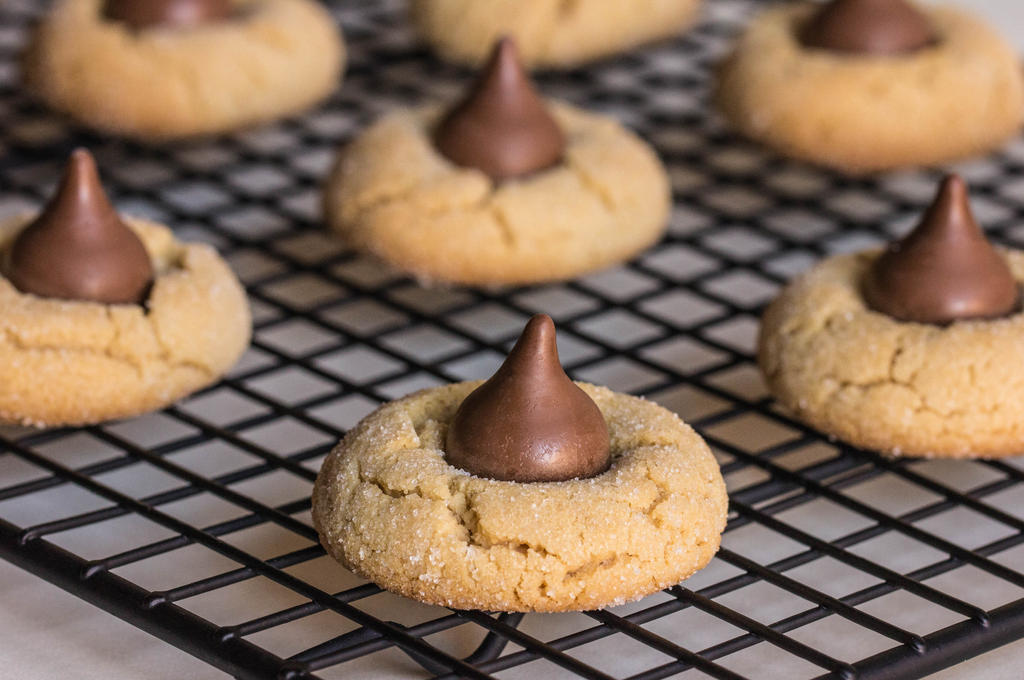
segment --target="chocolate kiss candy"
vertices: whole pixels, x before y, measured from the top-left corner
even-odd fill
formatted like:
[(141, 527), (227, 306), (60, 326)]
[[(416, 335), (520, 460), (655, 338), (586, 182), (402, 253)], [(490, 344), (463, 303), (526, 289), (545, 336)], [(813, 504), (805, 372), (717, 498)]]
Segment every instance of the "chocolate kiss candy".
[(605, 471), (610, 464), (609, 437), (605, 421), (595, 402), (568, 378), (558, 360), (555, 327), (549, 315), (538, 315), (531, 318), (515, 346), (497, 372), (466, 398), (454, 416), (447, 435), (446, 456), (450, 464), (480, 477), (519, 482), (547, 482), (590, 477)]
[(79, 149), (73, 152), (58, 191), (37, 218), (21, 231), (11, 247), (6, 275), (13, 285), (23, 292), (51, 298), (86, 300), (115, 304), (141, 302), (153, 277), (152, 265), (148, 253), (138, 236), (122, 222), (108, 200), (101, 185), (93, 158), (86, 150)]
[(927, 46), (935, 42), (936, 35), (927, 17), (904, 0), (832, 0), (819, 9), (803, 27), (799, 36), (803, 46), (835, 51), (875, 55), (895, 55), (910, 52)]
[(961, 319), (1001, 317), (1015, 311), (1018, 305), (1018, 286), (1005, 260), (990, 244), (972, 216), (965, 182), (957, 176), (951, 175), (945, 178), (934, 201), (916, 228), (902, 240), (893, 244), (873, 262), (863, 281), (863, 294), (869, 306), (874, 310), (902, 320), (941, 324)]
[(456, 164), (481, 170), (496, 181), (526, 175), (558, 164), (564, 152), (565, 138), (559, 126), (549, 113), (522, 67), (514, 41), (504, 37), (496, 46), (487, 64), (466, 97), (445, 115), (436, 130), (434, 139), (437, 149)]
[(123, 22), (136, 29), (143, 29), (156, 26), (189, 27), (220, 20), (231, 16), (234, 10), (232, 0), (107, 0), (104, 7), (104, 15), (106, 19)]

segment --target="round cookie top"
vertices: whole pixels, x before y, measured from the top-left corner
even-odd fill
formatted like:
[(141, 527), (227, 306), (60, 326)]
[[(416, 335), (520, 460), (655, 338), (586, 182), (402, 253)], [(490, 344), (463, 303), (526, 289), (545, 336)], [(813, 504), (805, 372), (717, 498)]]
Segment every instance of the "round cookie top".
[(676, 36), (699, 16), (702, 0), (585, 0), (579, 3), (558, 0), (409, 0), (410, 18), (418, 33), (442, 58), (462, 64), (478, 65), (484, 62), (495, 41), (502, 35), (512, 35), (517, 39), (525, 63), (532, 68), (570, 68), (630, 50), (640, 46)]
[(942, 182), (932, 204), (908, 236), (890, 245), (872, 264), (865, 274), (862, 284), (862, 291), (869, 308), (900, 320), (936, 324), (944, 324), (963, 319), (982, 319), (1003, 317), (1019, 309), (1020, 294), (1017, 283), (1004, 257), (993, 248), (974, 219), (970, 208), (967, 186), (959, 176), (949, 175)]
[(726, 488), (713, 455), (699, 435), (672, 413), (652, 402), (583, 383), (577, 385), (596, 403), (608, 426), (612, 466), (594, 477), (546, 483), (522, 483), (477, 477), (447, 463), (445, 436), (461, 403), (480, 384), (476, 382), (435, 387), (382, 406), (352, 429), (324, 462), (313, 492), (313, 520), (327, 551), (345, 566), (385, 588), (420, 601), (460, 609), (499, 611), (554, 611), (587, 610), (630, 601), (675, 584), (705, 565), (716, 552), (727, 517)]
[[(878, 255), (878, 250), (830, 257), (790, 284), (766, 310), (759, 335), (758, 360), (772, 394), (799, 419), (821, 431), (859, 447), (894, 455), (961, 458), (1021, 455), (1024, 450), (1024, 419), (1020, 406), (1024, 398), (1024, 313), (996, 319), (958, 321), (947, 325), (905, 322), (867, 308), (861, 290), (864, 274)], [(1024, 282), (1024, 252), (1003, 251), (1019, 284)]]
[(799, 36), (803, 46), (847, 53), (882, 56), (908, 53), (933, 44), (937, 39), (935, 31), (927, 17), (913, 6), (903, 0), (831, 0), (819, 9), (801, 28)]
[(138, 304), (144, 300), (154, 276), (152, 263), (144, 245), (134, 231), (125, 225), (110, 203), (102, 187), (93, 157), (85, 149), (77, 149), (72, 154), (57, 191), (39, 215), (21, 231), (8, 250), (4, 259), (4, 276), (20, 291), (44, 297), (92, 301), (111, 304)]
[(876, 250), (830, 257), (788, 285), (764, 313), (758, 344), (758, 360), (773, 395), (805, 422), (830, 435), (857, 446), (894, 455), (961, 458), (1019, 455), (1024, 445), (1024, 422), (1020, 410), (1024, 380), (1024, 318), (1019, 305), (1019, 288), (1024, 282), (1024, 252), (994, 249), (972, 217), (964, 181), (952, 174), (942, 181), (935, 200), (909, 235), (880, 252)]
[(499, 370), (487, 381), (468, 396), (455, 414), (447, 434), (446, 455), (449, 464), (481, 477), (515, 482), (552, 482), (591, 477), (605, 471), (610, 464), (609, 435), (605, 420), (594, 401), (565, 374), (558, 360), (555, 327), (549, 315), (536, 315), (529, 321), (520, 338)]
[(770, 7), (751, 22), (716, 74), (715, 103), (734, 128), (784, 155), (856, 174), (897, 168), (938, 165), (988, 152), (1018, 134), (1024, 110), (1024, 87), (1019, 60), (1011, 46), (992, 28), (971, 13), (945, 6), (915, 5), (939, 40), (916, 49), (888, 54), (823, 49), (806, 45), (800, 33), (824, 5), (807, 0)]
[(521, 62), (514, 41), (506, 36), (497, 43), (478, 78), (462, 100), (443, 116), (434, 133), (434, 142), (438, 150), (450, 160), (461, 166), (477, 168), (496, 181), (528, 175), (555, 165), (561, 161), (566, 145), (565, 136), (534, 87)]
[[(178, 241), (168, 227), (128, 216), (121, 218), (143, 243), (155, 274), (144, 304), (112, 304), (46, 297), (21, 292), (8, 278), (0, 275), (0, 310), (5, 332), (0, 348), (0, 423), (40, 427), (77, 426), (130, 417), (166, 406), (218, 379), (238, 358), (248, 345), (252, 322), (244, 289), (226, 263), (209, 244)], [(27, 214), (0, 220), (0, 252), (4, 253), (33, 218)]]
[(103, 16), (108, 19), (125, 23), (134, 29), (144, 29), (156, 27), (189, 28), (229, 18), (235, 12), (232, 0), (106, 0), (103, 9)]

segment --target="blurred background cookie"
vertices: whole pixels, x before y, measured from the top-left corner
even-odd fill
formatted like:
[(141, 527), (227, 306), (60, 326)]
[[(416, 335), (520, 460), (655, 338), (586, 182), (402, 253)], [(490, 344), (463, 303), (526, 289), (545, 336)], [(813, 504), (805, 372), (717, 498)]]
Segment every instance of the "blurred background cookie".
[(337, 26), (324, 8), (311, 0), (59, 0), (42, 22), (23, 56), (23, 79), (27, 88), (51, 106), (89, 127), (115, 134), (146, 139), (174, 138), (223, 132), (304, 111), (336, 88), (344, 65), (345, 49)]
[(476, 65), (484, 61), (495, 42), (502, 36), (513, 36), (520, 46), (524, 63), (529, 67), (569, 67), (625, 51), (643, 44), (673, 36), (692, 24), (698, 14), (699, 0), (584, 0), (568, 3), (555, 0), (412, 0), (411, 15), (418, 33), (442, 57), (453, 62)]
[(985, 153), (998, 147), (1018, 132), (1024, 113), (1024, 87), (1019, 60), (1009, 45), (991, 28), (967, 12), (949, 7), (920, 7), (901, 0), (833, 0), (823, 5), (808, 2), (771, 8), (756, 18), (741, 37), (730, 56), (719, 66), (715, 97), (717, 106), (732, 127), (784, 155), (851, 172), (867, 172), (907, 166), (930, 165)]
[(613, 119), (540, 98), (518, 60), (513, 42), (505, 39), (495, 48), (491, 60), (464, 99), (446, 112), (430, 106), (390, 113), (358, 135), (342, 151), (326, 186), (325, 207), (328, 224), (351, 246), (370, 253), (424, 281), (441, 281), (476, 285), (529, 283), (567, 279), (626, 260), (658, 240), (666, 226), (671, 202), (667, 173), (652, 148)]

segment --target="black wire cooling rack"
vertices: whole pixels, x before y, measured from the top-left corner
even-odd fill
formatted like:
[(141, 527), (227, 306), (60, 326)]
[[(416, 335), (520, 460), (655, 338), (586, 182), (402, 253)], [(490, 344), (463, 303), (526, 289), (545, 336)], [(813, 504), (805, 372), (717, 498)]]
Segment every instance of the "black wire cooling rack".
[[(620, 117), (654, 144), (670, 169), (676, 202), (669, 234), (658, 246), (627, 265), (561, 285), (506, 290), (427, 290), (339, 247), (319, 222), (319, 186), (337, 146), (384, 110), (453, 95), (469, 76), (415, 47), (398, 2), (336, 4), (351, 49), (344, 86), (324, 106), (301, 118), (213, 141), (146, 147), (77, 130), (28, 101), (16, 88), (16, 55), (37, 8), (32, 0), (7, 0), (0, 8), (0, 213), (35, 207), (47, 195), (68, 152), (76, 145), (90, 146), (121, 209), (172, 224), (183, 236), (215, 243), (247, 284), (257, 324), (252, 348), (225, 381), (165, 411), (135, 420), (78, 429), (0, 429), (0, 556), (239, 678), (662, 678), (890, 680), (916, 678), (1024, 635), (1024, 466), (1021, 461), (963, 462), (892, 461), (828, 441), (778, 411), (765, 392), (751, 358), (758, 313), (784, 282), (822, 256), (878, 243), (905, 228), (933, 192), (937, 171), (852, 180), (779, 160), (725, 132), (708, 109), (708, 73), (755, 6), (747, 0), (714, 0), (698, 30), (677, 40), (580, 70), (540, 76), (545, 92)], [(323, 456), (344, 431), (379, 403), (423, 387), (490, 374), (530, 313), (549, 312), (559, 324), (561, 356), (572, 376), (657, 399), (695, 425), (715, 448), (731, 490), (731, 515), (722, 551), (707, 569), (676, 587), (622, 608), (563, 615), (498, 615), (421, 606), (353, 577), (325, 556), (309, 523), (309, 490)], [(1024, 247), (1024, 143), (1018, 141), (998, 155), (956, 168), (972, 183), (976, 212), (998, 241)]]

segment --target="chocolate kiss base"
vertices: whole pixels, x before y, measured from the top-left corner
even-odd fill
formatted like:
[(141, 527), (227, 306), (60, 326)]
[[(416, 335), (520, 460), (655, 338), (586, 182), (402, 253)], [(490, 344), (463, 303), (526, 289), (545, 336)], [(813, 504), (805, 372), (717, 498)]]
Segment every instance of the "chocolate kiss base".
[(536, 315), (529, 321), (520, 338), (499, 370), (485, 383), (468, 396), (455, 414), (448, 431), (445, 450), (448, 463), (480, 477), (517, 482), (548, 482), (590, 477), (604, 472), (610, 465), (609, 434), (603, 415), (592, 399), (568, 378), (558, 361), (555, 326), (548, 315)]

